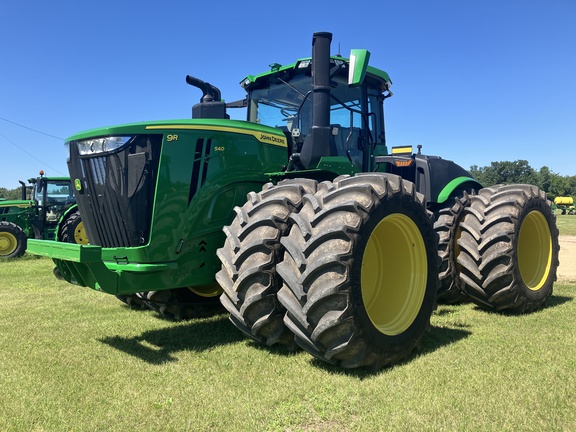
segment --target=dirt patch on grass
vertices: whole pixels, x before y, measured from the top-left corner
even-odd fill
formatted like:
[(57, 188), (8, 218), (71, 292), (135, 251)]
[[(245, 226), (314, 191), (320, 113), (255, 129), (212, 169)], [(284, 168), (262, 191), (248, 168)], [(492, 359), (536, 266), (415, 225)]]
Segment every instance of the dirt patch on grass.
[(560, 264), (557, 274), (558, 274), (558, 280), (576, 280), (576, 236), (559, 236), (560, 250), (559, 258)]

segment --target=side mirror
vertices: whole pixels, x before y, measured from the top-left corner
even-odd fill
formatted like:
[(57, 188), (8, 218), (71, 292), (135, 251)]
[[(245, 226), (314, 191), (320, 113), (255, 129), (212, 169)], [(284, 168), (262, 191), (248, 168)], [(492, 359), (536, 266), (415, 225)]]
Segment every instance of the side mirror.
[(370, 56), (370, 51), (363, 49), (352, 49), (350, 53), (349, 73), (348, 82), (349, 85), (354, 86), (361, 85), (365, 77), (366, 72)]

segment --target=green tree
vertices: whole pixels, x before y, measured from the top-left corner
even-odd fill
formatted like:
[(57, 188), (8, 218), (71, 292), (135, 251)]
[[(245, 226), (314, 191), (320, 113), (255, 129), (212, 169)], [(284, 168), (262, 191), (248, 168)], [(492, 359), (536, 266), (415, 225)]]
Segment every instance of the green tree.
[(567, 177), (556, 176), (551, 183), (549, 188), (547, 191), (552, 199), (558, 196), (565, 196), (570, 195), (570, 191), (569, 182)]
[(559, 176), (550, 171), (549, 167), (543, 166), (538, 173), (538, 180), (537, 184), (542, 190), (547, 191), (551, 191), (555, 178)]
[(567, 195), (571, 196), (576, 198), (576, 176), (571, 176), (573, 177), (566, 177), (566, 180), (568, 192)]
[(482, 184), (486, 187), (497, 184), (524, 183), (536, 185), (546, 192), (549, 198), (553, 200), (556, 196), (571, 196), (576, 198), (576, 176), (562, 176), (551, 171), (549, 167), (544, 166), (538, 171), (533, 169), (526, 160), (519, 160), (512, 162), (507, 161), (497, 162), (491, 162), (490, 166), (480, 167), (476, 165), (471, 166), (469, 172)]
[(538, 178), (538, 174), (529, 164), (527, 160), (519, 160), (512, 162), (507, 161), (495, 162), (491, 162), (491, 166), (479, 167), (475, 165), (471, 167), (470, 172), (476, 178), (485, 186), (491, 186), (497, 184), (524, 183), (531, 184), (537, 184)]
[(21, 189), (19, 188), (11, 189), (11, 190), (1, 187), (0, 188), (0, 198), (4, 198), (8, 200), (17, 200), (21, 199)]

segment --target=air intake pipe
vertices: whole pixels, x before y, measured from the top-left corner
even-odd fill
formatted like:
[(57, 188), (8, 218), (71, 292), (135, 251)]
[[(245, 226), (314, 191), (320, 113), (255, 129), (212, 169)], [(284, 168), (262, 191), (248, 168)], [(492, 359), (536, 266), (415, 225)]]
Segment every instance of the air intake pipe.
[(186, 78), (186, 83), (192, 86), (199, 88), (203, 94), (200, 100), (200, 103), (196, 104), (192, 107), (192, 118), (208, 118), (225, 119), (229, 118), (226, 112), (226, 104), (221, 99), (221, 93), (218, 88), (197, 78), (187, 75)]

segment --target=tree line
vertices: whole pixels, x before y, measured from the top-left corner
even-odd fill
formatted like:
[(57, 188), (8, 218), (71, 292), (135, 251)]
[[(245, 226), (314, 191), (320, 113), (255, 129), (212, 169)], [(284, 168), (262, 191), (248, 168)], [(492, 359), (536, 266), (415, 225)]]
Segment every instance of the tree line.
[[(469, 171), (484, 187), (505, 183), (523, 183), (536, 185), (546, 192), (549, 199), (553, 200), (556, 196), (567, 196), (576, 197), (576, 176), (562, 176), (551, 171), (548, 167), (544, 166), (537, 171), (530, 166), (527, 160), (517, 160), (515, 161), (491, 162), (490, 166), (479, 167), (474, 164)], [(20, 199), (21, 195), (21, 188), (16, 188), (11, 190), (0, 187), (0, 198), (11, 199)]]
[(7, 200), (20, 200), (21, 198), (21, 189), (20, 187), (13, 189), (9, 189), (2, 187), (0, 187), (0, 198), (3, 198)]
[[(13, 189), (8, 189), (0, 186), (0, 199), (5, 198), (3, 199), (10, 200), (21, 200), (21, 187)], [(66, 186), (60, 187), (62, 188), (52, 190), (49, 194), (59, 195), (57, 194), (65, 195), (69, 195), (69, 188)], [(32, 186), (27, 186), (27, 197), (31, 199), (30, 197), (33, 193)]]
[(576, 176), (562, 176), (551, 171), (549, 167), (544, 166), (538, 170), (533, 169), (529, 164), (527, 160), (517, 160), (515, 161), (491, 162), (490, 166), (479, 167), (474, 164), (469, 171), (484, 187), (505, 183), (523, 183), (536, 185), (546, 192), (549, 199), (552, 200), (558, 196), (567, 196), (576, 197)]

